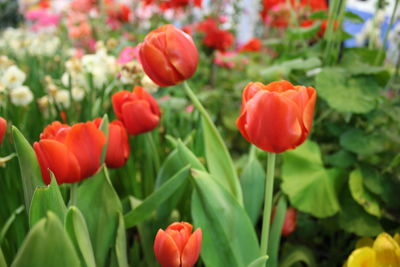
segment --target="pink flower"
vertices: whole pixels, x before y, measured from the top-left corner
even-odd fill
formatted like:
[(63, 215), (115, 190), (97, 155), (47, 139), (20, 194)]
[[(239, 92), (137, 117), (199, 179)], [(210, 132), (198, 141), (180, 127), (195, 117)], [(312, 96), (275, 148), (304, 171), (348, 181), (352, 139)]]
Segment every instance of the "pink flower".
[(185, 109), (186, 112), (188, 113), (192, 113), (194, 109), (194, 106), (192, 105), (188, 105)]
[(138, 47), (128, 46), (121, 51), (118, 57), (118, 61), (117, 59), (118, 64), (119, 64), (123, 65), (131, 61), (136, 58), (138, 58)]
[(34, 9), (29, 11), (25, 13), (25, 17), (27, 20), (32, 22), (32, 29), (33, 31), (37, 31), (43, 28), (48, 27), (56, 26), (58, 25), (60, 20), (60, 16), (58, 15), (49, 13), (47, 9), (41, 8), (37, 8), (39, 9)]

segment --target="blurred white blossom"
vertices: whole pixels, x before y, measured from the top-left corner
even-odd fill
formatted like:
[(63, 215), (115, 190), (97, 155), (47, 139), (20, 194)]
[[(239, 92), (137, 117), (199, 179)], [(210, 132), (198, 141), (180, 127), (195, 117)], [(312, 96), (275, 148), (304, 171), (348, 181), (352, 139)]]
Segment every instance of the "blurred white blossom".
[(15, 88), (10, 92), (10, 95), (11, 101), (14, 105), (19, 106), (25, 106), (29, 105), (32, 101), (33, 99), (33, 95), (30, 89), (26, 86), (20, 86)]
[(70, 104), (70, 94), (68, 90), (64, 90), (58, 90), (55, 95), (55, 99), (56, 103), (63, 107), (64, 108), (69, 108)]
[(26, 78), (26, 74), (16, 66), (15, 65), (11, 65), (13, 66), (8, 67), (4, 73), (1, 79), (2, 84), (6, 87), (11, 89), (22, 85)]

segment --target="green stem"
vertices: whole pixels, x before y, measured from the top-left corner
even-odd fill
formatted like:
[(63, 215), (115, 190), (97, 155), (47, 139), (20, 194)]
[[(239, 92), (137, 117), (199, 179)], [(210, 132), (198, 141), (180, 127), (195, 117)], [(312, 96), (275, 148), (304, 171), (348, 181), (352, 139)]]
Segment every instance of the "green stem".
[(78, 183), (73, 183), (72, 185), (71, 183), (70, 190), (70, 205), (75, 205), (76, 203), (77, 195)]
[(375, 64), (378, 64), (382, 59), (383, 54), (385, 50), (385, 46), (388, 40), (389, 33), (394, 23), (396, 15), (397, 10), (400, 0), (396, 0), (395, 3), (395, 4), (391, 17), (389, 24), (384, 36), (383, 45), (382, 49), (380, 49), (375, 59)]
[(267, 255), (268, 247), (269, 233), (271, 217), (272, 206), (273, 194), (273, 184), (274, 180), (275, 164), (276, 154), (274, 153), (268, 152), (268, 156), (267, 171), (265, 187), (264, 205), (263, 218), (262, 231), (260, 245), (261, 252), (261, 256)]
[(212, 121), (208, 113), (205, 109), (192, 90), (186, 81), (182, 83), (184, 84), (183, 85), (186, 93), (187, 94), (194, 106), (200, 113), (203, 117), (205, 119), (209, 122), (210, 125), (213, 125), (213, 127), (215, 127), (213, 122)]

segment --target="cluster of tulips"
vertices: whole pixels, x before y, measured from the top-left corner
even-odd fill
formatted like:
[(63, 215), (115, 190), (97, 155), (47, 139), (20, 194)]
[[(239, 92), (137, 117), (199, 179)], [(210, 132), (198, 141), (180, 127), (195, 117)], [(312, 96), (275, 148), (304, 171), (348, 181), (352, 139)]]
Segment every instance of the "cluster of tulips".
[[(101, 129), (102, 119), (98, 118), (84, 123), (78, 123), (71, 126), (57, 121), (47, 126), (40, 135), (40, 140), (33, 144), (41, 170), (43, 181), (48, 185), (51, 181), (49, 170), (54, 174), (58, 184), (75, 183), (92, 176), (100, 167), (103, 147), (107, 144), (105, 163), (109, 168), (119, 168), (125, 164), (130, 154), (128, 134), (134, 136), (153, 130), (159, 123), (161, 114), (156, 100), (141, 87), (135, 87), (133, 92), (119, 91), (112, 96), (113, 110), (118, 119), (108, 124), (108, 143), (106, 136)], [(243, 91), (241, 113), (237, 120), (237, 126), (243, 137), (260, 149), (269, 152), (269, 161), (267, 177), (261, 243), (262, 254), (266, 255), (271, 212), (275, 154), (297, 147), (305, 141), (311, 130), (314, 108), (316, 100), (316, 92), (312, 87), (296, 86), (287, 81), (276, 81), (267, 85), (257, 82), (250, 82)], [(155, 83), (163, 87), (184, 83), (185, 90), (196, 108), (202, 113), (206, 112), (186, 82), (195, 73), (199, 59), (197, 48), (189, 35), (171, 25), (165, 25), (149, 33), (139, 47), (139, 58), (145, 72)], [(200, 254), (202, 239), (202, 229), (197, 229), (192, 233), (193, 226), (185, 222), (171, 224), (165, 231), (160, 229), (155, 237), (154, 248), (155, 255), (162, 267), (189, 267), (195, 264)], [(0, 142), (5, 131), (6, 121), (0, 117)]]

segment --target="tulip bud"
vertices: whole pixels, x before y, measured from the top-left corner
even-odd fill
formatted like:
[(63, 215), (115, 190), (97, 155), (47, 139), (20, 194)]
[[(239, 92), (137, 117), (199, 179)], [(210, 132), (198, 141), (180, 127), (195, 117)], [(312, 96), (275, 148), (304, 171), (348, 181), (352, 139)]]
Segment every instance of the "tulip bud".
[[(121, 121), (115, 120), (109, 123), (108, 139), (108, 143), (105, 162), (108, 168), (118, 168), (123, 166), (126, 162), (129, 157), (130, 149), (127, 132)], [(98, 118), (94, 120), (94, 122), (98, 128), (101, 123), (102, 119)]]
[(170, 224), (165, 231), (160, 229), (157, 234), (154, 243), (154, 250), (156, 258), (162, 267), (190, 267), (194, 266), (200, 254), (202, 239), (202, 230), (199, 228), (192, 233), (193, 226), (191, 224), (184, 222)]
[(112, 100), (114, 111), (119, 120), (123, 123), (129, 134), (135, 135), (153, 130), (158, 125), (160, 118), (160, 112), (159, 107), (155, 99), (140, 86), (135, 86), (133, 93), (125, 90), (118, 92), (113, 95)]
[(5, 134), (7, 126), (7, 122), (4, 118), (0, 117), (0, 145), (2, 144), (3, 138)]
[(160, 86), (168, 86), (175, 85), (190, 78), (195, 73), (198, 63), (198, 51), (191, 37), (181, 30), (172, 25), (164, 25), (155, 30), (151, 31), (145, 38), (144, 42), (139, 45), (139, 58), (145, 72), (154, 82)]
[(284, 223), (282, 229), (282, 234), (283, 236), (287, 236), (294, 232), (296, 228), (297, 224), (297, 211), (293, 208), (288, 208), (286, 212), (285, 217)]
[(251, 143), (263, 150), (274, 153), (280, 153), (298, 146), (304, 142), (311, 130), (313, 114), (316, 98), (316, 92), (314, 88), (301, 86), (293, 86), (289, 81), (277, 81), (267, 85), (257, 82), (250, 82), (245, 88), (243, 92), (241, 113), (236, 123), (242, 135)]

